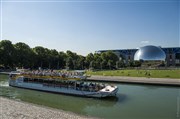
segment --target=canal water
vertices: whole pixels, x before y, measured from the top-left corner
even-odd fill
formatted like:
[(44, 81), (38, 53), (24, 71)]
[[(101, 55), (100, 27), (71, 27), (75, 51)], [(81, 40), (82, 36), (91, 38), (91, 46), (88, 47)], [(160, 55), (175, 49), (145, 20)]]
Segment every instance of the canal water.
[(79, 97), (48, 93), (44, 92), (30, 90), (11, 87), (9, 87), (8, 82), (8, 76), (4, 75), (0, 75), (0, 96), (7, 97), (15, 100), (19, 100), (23, 101), (37, 104), (47, 106), (72, 112), (84, 115), (89, 116), (97, 117), (107, 119), (180, 119), (180, 88), (178, 87), (157, 86), (147, 85), (118, 84), (114, 84), (120, 88), (117, 94), (117, 97), (113, 98), (99, 99)]

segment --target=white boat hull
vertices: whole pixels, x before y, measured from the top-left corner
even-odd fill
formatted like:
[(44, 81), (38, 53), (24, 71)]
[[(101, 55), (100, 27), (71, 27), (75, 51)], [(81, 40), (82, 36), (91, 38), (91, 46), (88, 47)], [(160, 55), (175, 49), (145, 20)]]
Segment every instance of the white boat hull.
[(12, 86), (16, 87), (29, 89), (42, 91), (55, 93), (59, 93), (71, 95), (81, 96), (90, 97), (94, 97), (101, 98), (111, 96), (115, 96), (118, 90), (117, 86), (107, 86), (103, 89), (96, 92), (85, 91), (77, 90), (73, 88), (58, 87), (56, 86), (44, 86), (43, 84), (33, 83), (20, 82), (16, 80), (10, 80), (9, 83), (10, 86)]

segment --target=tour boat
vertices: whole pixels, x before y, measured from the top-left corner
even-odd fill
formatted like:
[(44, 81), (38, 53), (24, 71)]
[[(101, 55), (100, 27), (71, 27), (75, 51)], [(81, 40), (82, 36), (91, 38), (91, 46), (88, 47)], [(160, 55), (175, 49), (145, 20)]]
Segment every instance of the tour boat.
[(80, 79), (81, 78), (69, 78), (51, 75), (52, 76), (41, 75), (27, 74), (16, 72), (11, 72), (9, 76), (9, 84), (10, 86), (22, 88), (36, 90), (55, 93), (60, 93), (64, 94), (80, 96), (91, 97), (104, 98), (102, 97), (116, 96), (117, 90), (118, 92), (118, 87), (116, 86), (99, 83), (92, 82), (88, 82)]

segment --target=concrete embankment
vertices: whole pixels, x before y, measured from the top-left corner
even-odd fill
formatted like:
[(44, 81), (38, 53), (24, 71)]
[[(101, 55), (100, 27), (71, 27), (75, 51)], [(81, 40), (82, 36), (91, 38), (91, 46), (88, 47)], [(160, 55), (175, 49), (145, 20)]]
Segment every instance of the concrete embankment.
[(153, 84), (160, 85), (175, 86), (180, 86), (180, 79), (163, 78), (154, 78), (138, 77), (127, 77), (123, 76), (125, 77), (121, 76), (90, 76), (92, 77), (88, 77), (87, 80), (92, 81), (107, 82), (122, 83), (129, 83), (136, 84), (134, 83), (139, 84)]
[(29, 103), (22, 102), (20, 101), (16, 101), (11, 99), (3, 98), (5, 97), (0, 97), (0, 119), (93, 119), (93, 118), (85, 116), (78, 115), (71, 112), (68, 112), (61, 110), (51, 108), (37, 105)]
[(11, 72), (0, 72), (0, 74), (7, 75), (11, 74), (9, 73)]

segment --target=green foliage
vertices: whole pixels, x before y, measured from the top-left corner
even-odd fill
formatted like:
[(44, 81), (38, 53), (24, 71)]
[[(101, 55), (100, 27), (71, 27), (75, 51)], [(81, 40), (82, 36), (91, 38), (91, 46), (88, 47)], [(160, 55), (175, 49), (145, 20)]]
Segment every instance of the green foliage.
[[(65, 69), (63, 68), (72, 69), (96, 69), (100, 70), (107, 69), (116, 69), (120, 68), (125, 67), (125, 63), (121, 60), (119, 60), (118, 56), (111, 51), (109, 51), (101, 53), (90, 53), (85, 57), (68, 50), (66, 53), (62, 52), (59, 52), (54, 49), (51, 49), (45, 48), (41, 46), (37, 46), (33, 48), (30, 48), (27, 44), (20, 42), (17, 43), (13, 45), (10, 40), (2, 40), (0, 43), (0, 65), (3, 66), (13, 68), (18, 67), (31, 68), (35, 68), (37, 69), (39, 67), (43, 68), (56, 69)], [(130, 66), (139, 66), (139, 64), (137, 63), (133, 64), (133, 61)]]
[(31, 67), (33, 64), (35, 54), (27, 44), (19, 42), (18, 44), (17, 42), (14, 46), (15, 50), (15, 57), (14, 59), (16, 63), (16, 66), (21, 67)]
[(104, 52), (99, 55), (101, 55), (102, 63), (102, 69), (113, 69), (118, 68), (117, 64), (117, 60), (118, 62), (119, 60), (118, 56), (111, 51), (106, 51), (108, 52)]
[(13, 45), (11, 41), (7, 40), (2, 40), (0, 43), (0, 48), (1, 52), (0, 50), (1, 57), (0, 58), (0, 63), (4, 65), (4, 66), (9, 68), (13, 67), (15, 61), (14, 60), (15, 50)]

